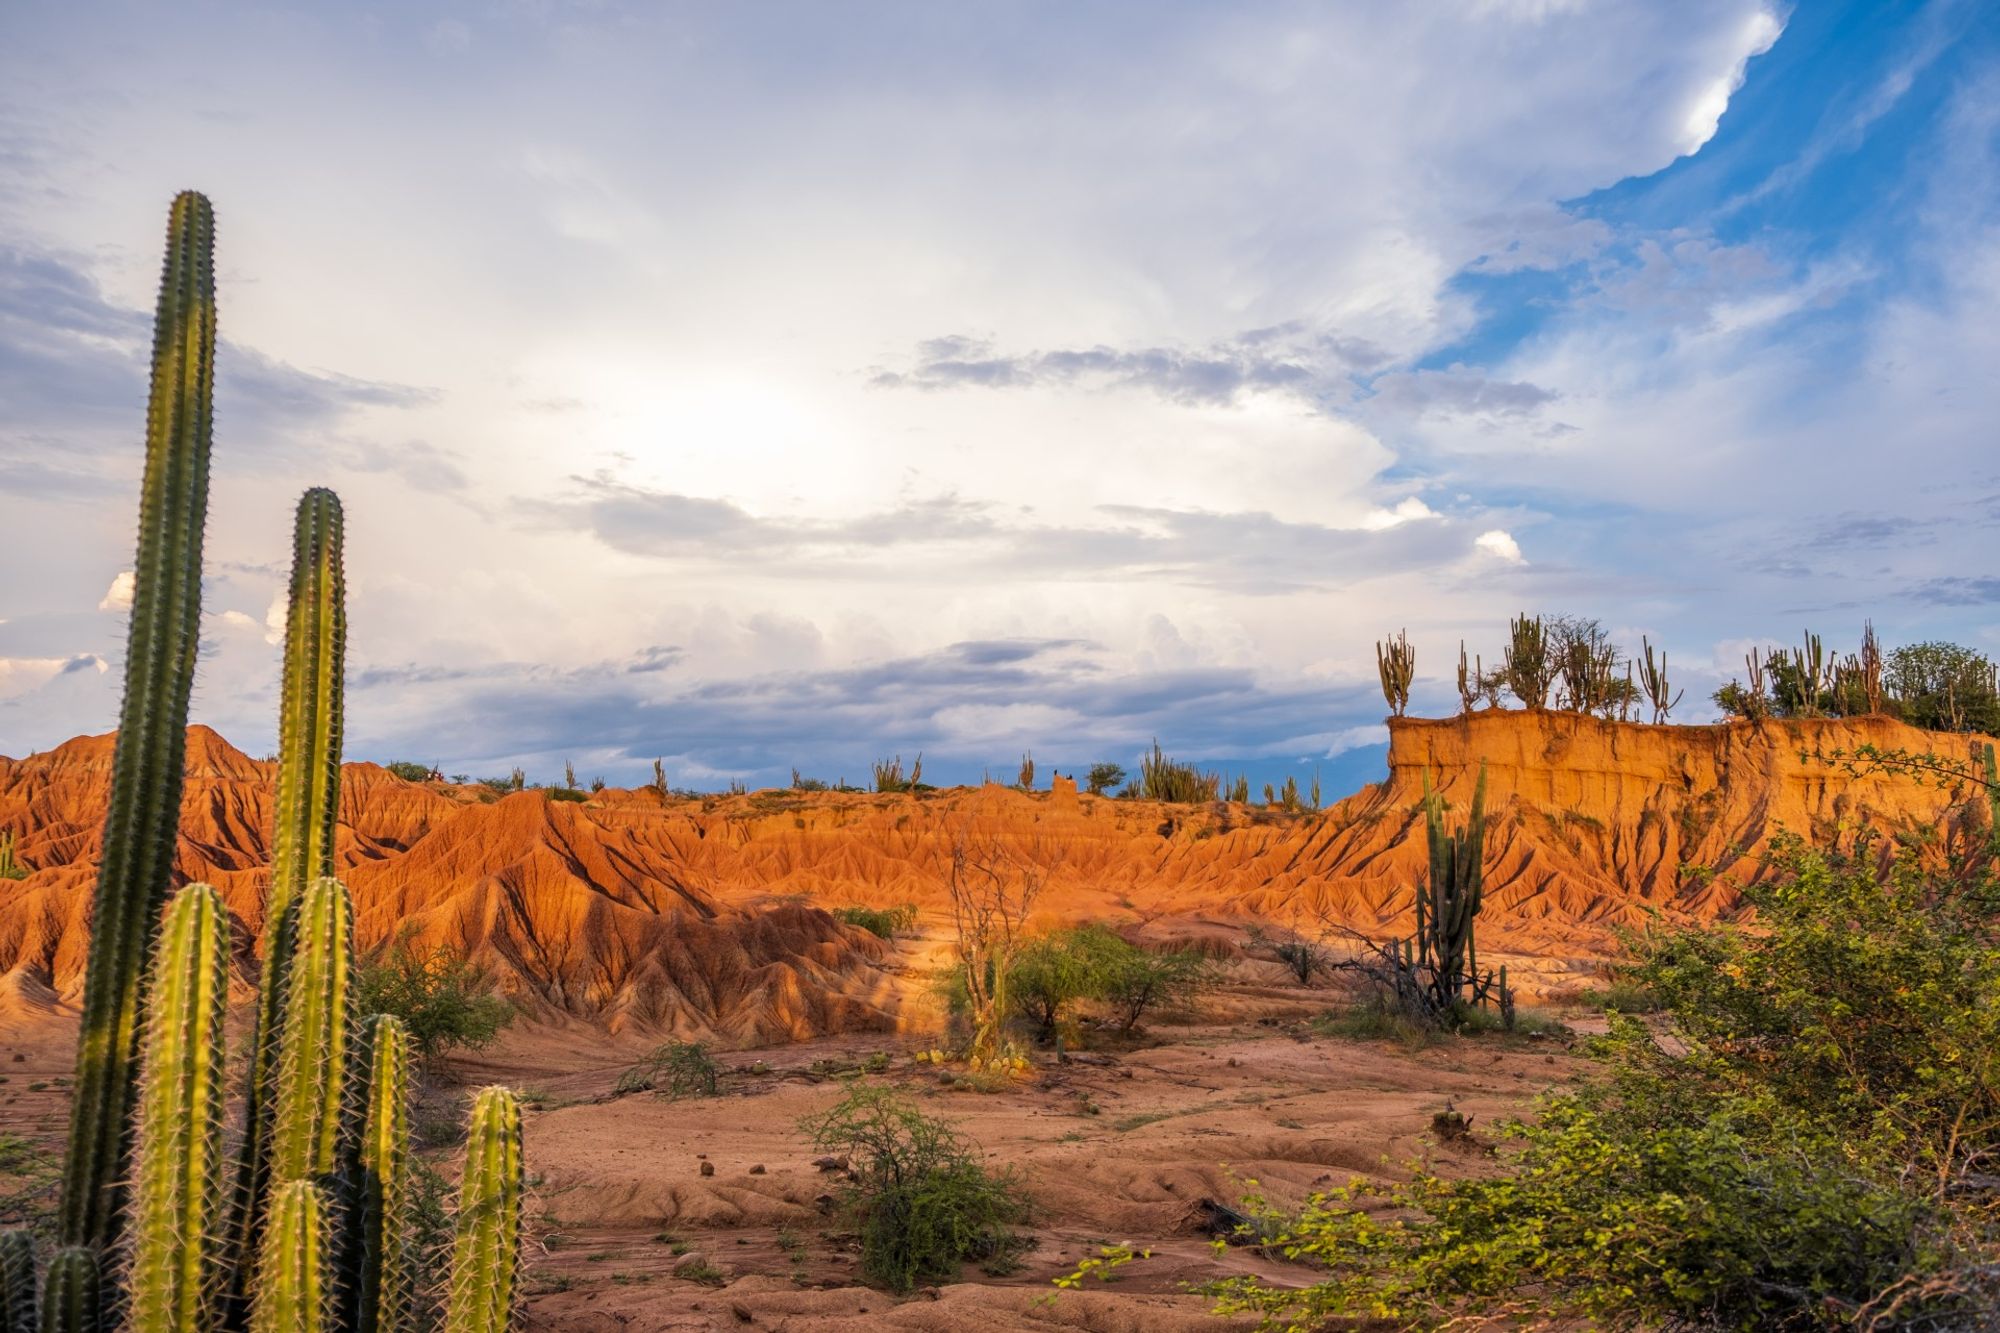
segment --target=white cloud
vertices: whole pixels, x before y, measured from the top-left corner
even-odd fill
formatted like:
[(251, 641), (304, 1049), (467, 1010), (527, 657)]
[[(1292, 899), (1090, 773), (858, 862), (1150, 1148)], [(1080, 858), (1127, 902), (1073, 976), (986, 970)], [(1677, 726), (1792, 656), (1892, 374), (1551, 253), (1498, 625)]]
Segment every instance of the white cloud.
[(1698, 92), (1685, 116), (1678, 145), (1681, 156), (1693, 155), (1713, 137), (1733, 95), (1743, 84), (1749, 60), (1768, 51), (1783, 33), (1783, 23), (1777, 15), (1767, 10), (1758, 10), (1742, 26), (1737, 42), (1738, 56), (1730, 67)]
[(1475, 540), (1475, 548), (1504, 562), (1512, 564), (1524, 564), (1524, 558), (1516, 539), (1505, 530), (1493, 529), (1481, 533)]
[(267, 643), (275, 645), (283, 642), (288, 620), (289, 603), (287, 590), (281, 589), (274, 596), (268, 607), (264, 618), (265, 638)]
[(132, 608), (135, 590), (135, 572), (130, 570), (117, 573), (105, 595), (100, 601), (97, 609), (101, 611), (126, 611)]

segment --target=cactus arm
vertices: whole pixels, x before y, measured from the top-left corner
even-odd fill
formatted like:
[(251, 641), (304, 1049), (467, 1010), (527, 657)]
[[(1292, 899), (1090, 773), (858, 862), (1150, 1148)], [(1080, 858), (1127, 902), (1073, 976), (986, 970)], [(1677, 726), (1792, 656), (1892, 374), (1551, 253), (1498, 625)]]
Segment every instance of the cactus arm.
[(59, 1250), (51, 1260), (45, 1279), (40, 1311), (41, 1333), (99, 1333), (101, 1308), (100, 1273), (97, 1256), (87, 1248), (73, 1245)]
[(260, 1253), (249, 1326), (251, 1333), (324, 1333), (328, 1323), (325, 1271), (326, 1209), (320, 1190), (308, 1181), (294, 1181), (274, 1187)]
[(36, 1302), (36, 1276), (34, 1266), (34, 1246), (32, 1234), (26, 1230), (0, 1231), (0, 1333), (37, 1333)]
[[(287, 974), (294, 947), (294, 911), (310, 880), (333, 874), (343, 719), (343, 663), (345, 632), (342, 507), (332, 491), (316, 488), (301, 496), (295, 517), (293, 562), (286, 624), (280, 726), (280, 756), (274, 803), (272, 877), (264, 915), (263, 956), (246, 1079), (245, 1133), (236, 1166), (235, 1231), (242, 1254), (255, 1253), (260, 1231), (260, 1209), (266, 1188), (273, 1120), (271, 1111)], [(244, 1264), (238, 1266), (237, 1297), (243, 1299)]]
[(341, 1166), (345, 1106), (354, 1041), (351, 1012), (352, 934), (351, 909), (345, 888), (334, 878), (316, 878), (298, 903), (294, 955), (288, 976), (274, 1100), (269, 1177), (273, 1184), (332, 1176)]
[(520, 1102), (509, 1089), (490, 1086), (479, 1093), (473, 1106), (456, 1228), (445, 1333), (501, 1333), (510, 1327), (518, 1255), (522, 1184)]
[(173, 204), (156, 318), (134, 594), (104, 847), (95, 888), (71, 1126), (59, 1219), (61, 1241), (108, 1251), (120, 1234), (130, 1141), (127, 1127), (135, 1093), (140, 992), (152, 938), (172, 877), (182, 783), (186, 716), (199, 632), (201, 554), (208, 485), (214, 336), (213, 215), (206, 198), (185, 192)]
[(410, 1304), (413, 1273), (410, 1226), (412, 1192), (408, 1113), (410, 1038), (401, 1020), (379, 1014), (368, 1021), (367, 1032), (369, 1075), (366, 1111), (359, 1146), (360, 1179), (356, 1214), (355, 1271), (348, 1279), (355, 1311), (353, 1326), (359, 1333), (395, 1333), (404, 1326)]
[(162, 928), (148, 1001), (137, 1131), (130, 1282), (131, 1324), (145, 1333), (202, 1333), (216, 1307), (220, 1252), (219, 1215), (226, 1071), (224, 1033), (228, 980), (228, 917), (216, 892), (206, 884), (191, 884), (175, 895)]

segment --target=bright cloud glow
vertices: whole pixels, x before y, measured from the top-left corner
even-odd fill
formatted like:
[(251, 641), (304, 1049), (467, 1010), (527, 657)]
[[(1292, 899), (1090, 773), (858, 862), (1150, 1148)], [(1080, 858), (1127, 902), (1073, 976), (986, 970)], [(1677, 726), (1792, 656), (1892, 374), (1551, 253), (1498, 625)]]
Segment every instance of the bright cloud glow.
[(1356, 6), (993, 7), (514, 5), (425, 16), (305, 0), (279, 20), (235, 0), (174, 14), (121, 7), (115, 46), (94, 3), (12, 7), (0, 24), (0, 464), (10, 529), (0, 556), (0, 748), (19, 752), (113, 724), (129, 589), (129, 562), (160, 218), (173, 190), (199, 184), (221, 218), (217, 428), (198, 715), (256, 752), (273, 734), (291, 505), (306, 485), (335, 486), (348, 509), (352, 753), (488, 771), (590, 755), (612, 782), (644, 779), (656, 754), (683, 776), (853, 775), (898, 748), (944, 780), (1007, 769), (1026, 748), (1050, 768), (1135, 758), (1155, 738), (1182, 757), (1270, 759), (1380, 743), (1372, 638), (1404, 624), (1419, 643), (1418, 709), (1450, 708), (1456, 641), (1491, 658), (1510, 612), (1536, 609), (1649, 627), (1703, 697), (1728, 677), (1734, 644), (1811, 625), (1844, 650), (1867, 614), (1891, 641), (1945, 636), (2000, 650), (2000, 584), (1980, 573), (2000, 512), (1989, 464), (2000, 275), (1997, 43), (1977, 4), (1774, 7), (1770, 0), (1495, 0)]

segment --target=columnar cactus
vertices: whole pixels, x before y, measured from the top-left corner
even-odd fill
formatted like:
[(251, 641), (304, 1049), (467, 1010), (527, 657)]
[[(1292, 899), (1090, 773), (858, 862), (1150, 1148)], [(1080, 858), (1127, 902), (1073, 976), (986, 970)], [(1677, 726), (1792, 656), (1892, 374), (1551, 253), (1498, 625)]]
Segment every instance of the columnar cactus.
[(332, 1176), (342, 1164), (349, 1067), (355, 1038), (352, 1010), (353, 955), (351, 910), (346, 888), (333, 878), (313, 879), (297, 905), (294, 953), (287, 979), (273, 1107), (269, 1177), (273, 1185)]
[(48, 1268), (41, 1298), (41, 1333), (98, 1333), (101, 1323), (100, 1267), (97, 1256), (90, 1248), (69, 1245), (57, 1251)]
[(59, 1217), (61, 1242), (107, 1253), (120, 1237), (128, 1172), (130, 1114), (135, 1094), (141, 984), (157, 920), (171, 885), (182, 781), (187, 711), (199, 632), (203, 533), (208, 485), (215, 322), (212, 211), (206, 198), (190, 191), (174, 200), (156, 317), (133, 605), (126, 645), (125, 677), (103, 850), (94, 897), (70, 1135)]
[(0, 1333), (37, 1333), (36, 1304), (36, 1278), (33, 1261), (34, 1248), (32, 1235), (26, 1229), (0, 1233)]
[(1417, 890), (1415, 953), (1435, 981), (1435, 999), (1440, 1009), (1449, 1009), (1478, 977), (1474, 923), (1482, 904), (1485, 769), (1482, 763), (1466, 825), (1455, 833), (1446, 830), (1442, 798), (1430, 790), (1426, 775), (1424, 801), (1430, 872)]
[(445, 1333), (502, 1333), (510, 1327), (518, 1254), (523, 1176), (521, 1152), (521, 1119), (518, 1099), (509, 1089), (495, 1086), (482, 1089), (474, 1102), (458, 1211)]
[(411, 1045), (407, 1029), (399, 1019), (378, 1014), (366, 1025), (369, 1073), (366, 1110), (359, 1148), (360, 1178), (353, 1223), (359, 1233), (353, 1248), (358, 1262), (351, 1281), (355, 1328), (361, 1333), (391, 1333), (403, 1327), (410, 1307), (413, 1266), (411, 1223), (412, 1182), (408, 1115)]
[(1410, 687), (1414, 677), (1415, 652), (1407, 639), (1407, 633), (1400, 631), (1395, 638), (1377, 642), (1378, 672), (1385, 700), (1391, 708), (1394, 716), (1400, 717), (1405, 714), (1409, 699)]
[(319, 1188), (308, 1181), (298, 1180), (276, 1185), (272, 1191), (256, 1276), (249, 1328), (252, 1333), (322, 1333), (328, 1324), (328, 1293), (326, 1279), (326, 1203)]
[(295, 517), (294, 550), (286, 624), (280, 724), (280, 752), (275, 794), (271, 883), (266, 904), (258, 1007), (252, 1031), (246, 1086), (246, 1130), (237, 1167), (235, 1210), (240, 1245), (254, 1252), (260, 1227), (259, 1209), (266, 1188), (273, 1117), (267, 1113), (274, 1090), (282, 1004), (293, 949), (294, 911), (310, 880), (332, 875), (342, 739), (345, 629), (342, 506), (333, 491), (315, 487), (301, 496)]
[(228, 915), (216, 892), (206, 884), (190, 884), (175, 896), (162, 927), (146, 1010), (141, 1088), (138, 1113), (130, 1282), (131, 1324), (144, 1333), (201, 1333), (215, 1315), (224, 1247), (222, 1132), (226, 1108), (224, 1024), (228, 982)]

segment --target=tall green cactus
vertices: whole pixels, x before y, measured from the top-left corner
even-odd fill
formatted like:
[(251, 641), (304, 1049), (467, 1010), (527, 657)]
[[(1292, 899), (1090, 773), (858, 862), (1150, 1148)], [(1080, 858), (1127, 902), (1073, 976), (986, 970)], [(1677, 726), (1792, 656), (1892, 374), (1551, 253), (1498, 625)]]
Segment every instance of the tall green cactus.
[(445, 1333), (502, 1333), (510, 1327), (518, 1256), (523, 1178), (520, 1104), (515, 1094), (502, 1086), (481, 1089), (473, 1105), (458, 1211)]
[(26, 1230), (0, 1231), (0, 1333), (37, 1333), (36, 1304), (36, 1277), (34, 1269), (34, 1244), (32, 1234)]
[(320, 1189), (308, 1181), (296, 1180), (274, 1186), (258, 1262), (249, 1326), (252, 1333), (322, 1333), (328, 1326), (329, 1295), (326, 1278), (327, 1208)]
[(1417, 891), (1415, 952), (1418, 961), (1432, 979), (1433, 1000), (1440, 1011), (1448, 1012), (1477, 980), (1475, 921), (1483, 902), (1484, 803), (1486, 772), (1482, 762), (1466, 825), (1454, 833), (1445, 827), (1443, 799), (1431, 790), (1426, 773), (1423, 799), (1429, 859), (1428, 875)]
[(394, 1333), (405, 1325), (410, 1307), (414, 1272), (411, 1214), (413, 1190), (408, 1113), (411, 1049), (409, 1033), (400, 1019), (382, 1014), (370, 1019), (366, 1028), (369, 1074), (366, 1110), (359, 1149), (360, 1179), (353, 1225), (360, 1231), (353, 1249), (357, 1262), (350, 1283), (356, 1333)]
[(57, 1251), (47, 1270), (40, 1305), (41, 1333), (98, 1333), (101, 1323), (100, 1267), (97, 1255), (87, 1247), (69, 1246)]
[(254, 1252), (259, 1235), (261, 1203), (266, 1190), (273, 1117), (268, 1113), (275, 1085), (282, 1008), (294, 937), (293, 912), (311, 880), (332, 875), (342, 741), (345, 627), (342, 506), (333, 491), (315, 487), (301, 496), (294, 521), (294, 550), (286, 624), (280, 724), (280, 753), (275, 795), (271, 882), (265, 909), (262, 970), (246, 1078), (246, 1130), (236, 1170), (235, 1225), (242, 1248)]
[(202, 1333), (216, 1313), (225, 1244), (221, 1181), (225, 1178), (222, 1139), (226, 1105), (224, 1024), (228, 983), (228, 914), (215, 891), (206, 884), (190, 884), (175, 895), (162, 927), (147, 1004), (138, 1117), (130, 1279), (131, 1325), (144, 1333)]
[(127, 1179), (142, 980), (160, 910), (171, 887), (182, 783), (187, 711), (199, 633), (202, 547), (208, 484), (215, 321), (212, 210), (206, 198), (190, 191), (174, 200), (156, 317), (133, 605), (126, 645), (125, 677), (103, 850), (94, 898), (71, 1126), (59, 1218), (62, 1243), (109, 1252), (120, 1236)]
[(297, 906), (294, 952), (287, 979), (274, 1094), (269, 1178), (275, 1187), (291, 1181), (320, 1179), (335, 1174), (343, 1164), (350, 1061), (355, 1041), (352, 995), (353, 950), (351, 908), (345, 887), (328, 876), (311, 881)]

